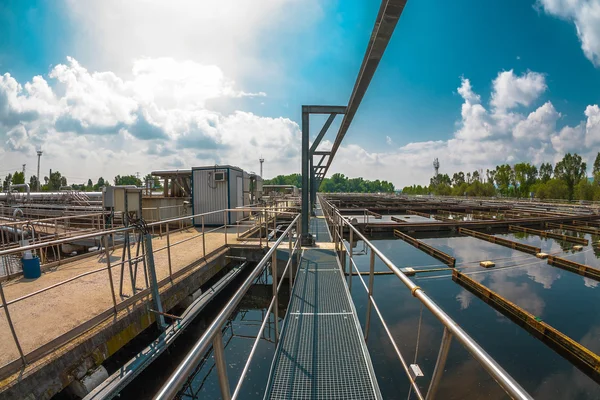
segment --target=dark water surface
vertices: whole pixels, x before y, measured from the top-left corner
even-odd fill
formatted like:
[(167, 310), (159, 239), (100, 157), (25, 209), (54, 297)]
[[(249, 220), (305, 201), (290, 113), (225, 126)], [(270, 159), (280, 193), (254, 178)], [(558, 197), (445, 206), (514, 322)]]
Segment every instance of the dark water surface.
[[(598, 282), (551, 266), (532, 255), (467, 236), (420, 239), (455, 257), (459, 269), (478, 281), (595, 352), (600, 354), (600, 292), (597, 287)], [(457, 322), (535, 398), (548, 399), (600, 399), (600, 386), (562, 357), (516, 324), (452, 281), (450, 272), (433, 272), (419, 275), (412, 278), (447, 314)], [(414, 362), (419, 337), (416, 361), (426, 375), (418, 382), (422, 392), (426, 392), (436, 361), (443, 329), (439, 322), (426, 308), (421, 312), (420, 303), (395, 276), (375, 276), (374, 297), (407, 363)], [(453, 341), (437, 398), (452, 399), (507, 398), (502, 390), (457, 341)], [(408, 382), (391, 344), (377, 317), (373, 313), (368, 346), (384, 398), (407, 398)], [(570, 243), (517, 233), (498, 236), (540, 247), (542, 251), (599, 268), (598, 249), (589, 244), (581, 252), (574, 252)], [(446, 267), (442, 263), (401, 240), (383, 239), (372, 241), (397, 267), (430, 268)], [(355, 275), (352, 286), (352, 294), (364, 329), (367, 299), (359, 277)], [(360, 271), (369, 271), (369, 256), (365, 254), (354, 257)], [(488, 270), (478, 266), (482, 260), (494, 260), (497, 267)], [(376, 258), (376, 270), (383, 271), (388, 268)], [(597, 243), (599, 238), (578, 234)], [(364, 246), (359, 242), (355, 249), (360, 250)], [(363, 276), (366, 284), (369, 276)]]

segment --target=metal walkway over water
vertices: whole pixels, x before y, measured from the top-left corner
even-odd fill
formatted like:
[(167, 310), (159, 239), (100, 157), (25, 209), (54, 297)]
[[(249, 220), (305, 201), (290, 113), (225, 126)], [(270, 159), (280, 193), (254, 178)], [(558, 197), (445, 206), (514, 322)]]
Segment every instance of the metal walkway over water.
[(315, 217), (311, 219), (311, 234), (315, 235), (319, 248), (303, 250), (301, 260), (284, 325), (276, 352), (265, 399), (329, 399), (333, 398), (354, 399), (377, 399), (381, 397), (357, 316), (336, 254), (324, 218)]

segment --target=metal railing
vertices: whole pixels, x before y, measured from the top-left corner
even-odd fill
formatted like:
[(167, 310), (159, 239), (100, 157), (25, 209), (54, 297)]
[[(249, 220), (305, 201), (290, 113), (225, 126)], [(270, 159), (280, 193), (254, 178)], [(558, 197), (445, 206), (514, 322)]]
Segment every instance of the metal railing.
[[(77, 236), (58, 239), (0, 251), (0, 257), (20, 257), (26, 251), (38, 253), (80, 240), (92, 240), (99, 246), (97, 251), (70, 258), (62, 257), (62, 264), (68, 264), (72, 276), (44, 287), (34, 287), (33, 291), (24, 294), (18, 289), (19, 282), (9, 281), (0, 284), (0, 321), (5, 320), (13, 340), (5, 340), (0, 346), (0, 354), (5, 356), (0, 365), (0, 379), (41, 358), (93, 327), (114, 316), (128, 307), (150, 299), (153, 289), (157, 290), (183, 276), (208, 258), (231, 244), (227, 234), (233, 235), (232, 224), (226, 224), (208, 227), (204, 223), (204, 218), (217, 213), (239, 215), (250, 212), (254, 215), (254, 224), (247, 229), (257, 229), (258, 237), (243, 240), (255, 240), (262, 246), (269, 239), (265, 236), (269, 229), (276, 230), (277, 216), (297, 215), (277, 207), (227, 209), (166, 220), (147, 224), (146, 229), (158, 227), (163, 235), (142, 235), (135, 226), (104, 230)], [(53, 326), (54, 332), (41, 340), (37, 339), (24, 348), (22, 339), (29, 334), (36, 334), (29, 316), (31, 311), (27, 306), (46, 307), (45, 303), (49, 299), (35, 300), (36, 296), (46, 294), (85, 277), (87, 281), (99, 274), (109, 275), (99, 281), (93, 293), (83, 293), (73, 300), (93, 302), (97, 310), (99, 305), (107, 307), (101, 312), (88, 312), (86, 307), (81, 307), (86, 316), (78, 316), (83, 322), (74, 327), (61, 325)], [(200, 240), (191, 252), (184, 249), (180, 253), (192, 255), (176, 263), (172, 255), (181, 245), (195, 239)], [(169, 229), (175, 224), (195, 218), (202, 224), (195, 228), (197, 233), (186, 226), (182, 229)], [(40, 315), (56, 315), (56, 321), (64, 321), (64, 311), (41, 308)], [(152, 271), (155, 256), (161, 255), (162, 259), (156, 270)], [(140, 233), (137, 239), (126, 241), (122, 238)], [(137, 272), (141, 265), (144, 277), (140, 283)], [(18, 307), (21, 302), (34, 298), (35, 302)], [(18, 353), (16, 357), (10, 356), (13, 343)], [(117, 260), (110, 260), (117, 250), (122, 250)], [(15, 316), (19, 321), (22, 325), (15, 327)], [(123, 283), (131, 279), (129, 289)], [(61, 263), (60, 250), (58, 250), (58, 263)], [(97, 267), (96, 263), (104, 263), (103, 267)], [(40, 327), (43, 332), (48, 327)], [(54, 262), (46, 265), (58, 265)]]
[[(329, 226), (335, 249), (339, 252), (344, 271), (349, 277), (349, 287), (351, 291), (353, 273), (355, 269), (368, 295), (364, 338), (368, 340), (372, 310), (376, 313), (387, 335), (416, 395), (420, 399), (433, 399), (437, 392), (444, 370), (446, 360), (453, 336), (472, 355), (509, 396), (515, 399), (533, 399), (530, 395), (473, 339), (451, 318), (418, 286), (410, 279), (359, 231), (341, 215), (337, 209), (321, 196), (320, 203)], [(373, 296), (375, 256), (377, 256), (410, 291), (442, 324), (444, 329), (438, 357), (426, 396), (422, 394), (416, 382), (413, 371), (403, 356)], [(365, 283), (353, 258), (352, 244), (355, 238), (362, 240), (370, 250), (369, 277), (368, 285)], [(344, 229), (349, 230), (349, 248), (344, 243)], [(347, 263), (350, 271), (345, 271)]]
[[(287, 236), (289, 256), (285, 268), (280, 276), (285, 277), (287, 272), (290, 285), (293, 283), (292, 264), (295, 254), (299, 263), (300, 257), (300, 230), (299, 215), (297, 215), (257, 265), (252, 272), (212, 322), (185, 358), (154, 397), (156, 400), (173, 399), (185, 383), (212, 344), (214, 351), (215, 363), (217, 370), (219, 384), (222, 398), (226, 400), (237, 399), (240, 395), (242, 386), (263, 332), (273, 309), (274, 313), (275, 343), (279, 340), (278, 296), (283, 280), (278, 283), (276, 252)], [(236, 384), (232, 395), (227, 373), (223, 344), (222, 329), (230, 315), (269, 262), (271, 267), (272, 274), (273, 296), (251, 350), (240, 376)], [(296, 241), (292, 241), (292, 230), (295, 226), (296, 232)]]

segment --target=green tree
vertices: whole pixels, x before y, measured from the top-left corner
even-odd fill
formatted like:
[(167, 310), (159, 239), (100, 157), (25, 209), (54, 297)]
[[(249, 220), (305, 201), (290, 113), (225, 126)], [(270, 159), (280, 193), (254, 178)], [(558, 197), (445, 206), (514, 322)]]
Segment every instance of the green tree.
[(13, 185), (20, 184), (24, 184), (25, 182), (25, 176), (23, 172), (15, 172), (12, 177), (12, 183)]
[(142, 187), (142, 181), (134, 175), (129, 175), (123, 176), (117, 175), (114, 179), (115, 184), (116, 186), (123, 185), (134, 185), (138, 187)]
[(50, 177), (44, 177), (45, 183), (44, 187), (41, 189), (44, 191), (55, 191), (59, 190), (63, 186), (67, 186), (67, 180), (65, 176), (64, 178), (59, 171), (55, 171), (50, 174)]
[(595, 194), (598, 188), (598, 186), (589, 181), (586, 177), (578, 182), (575, 186), (574, 191), (574, 198), (581, 200), (587, 200), (591, 201), (594, 200)]
[(554, 170), (554, 177), (565, 182), (568, 188), (568, 199), (573, 199), (574, 189), (575, 184), (586, 176), (586, 164), (578, 154), (567, 153), (560, 162), (557, 163)]
[(481, 179), (479, 171), (475, 170), (472, 174), (471, 176), (472, 180), (472, 182), (476, 182), (474, 181), (480, 182)]
[(535, 190), (535, 196), (540, 199), (567, 199), (569, 196), (569, 189), (567, 185), (564, 181), (555, 178), (543, 183), (541, 182), (535, 185), (533, 189)]
[(461, 171), (462, 172), (455, 173), (453, 174), (452, 181), (452, 185), (456, 187), (461, 185), (461, 184), (465, 183), (465, 176), (463, 172)]
[(502, 164), (504, 165), (496, 166), (494, 179), (500, 191), (504, 195), (509, 195), (509, 189), (511, 185), (514, 180), (514, 172), (511, 167), (511, 166), (507, 164)]
[(34, 175), (33, 174), (30, 178), (30, 183), (29, 181), (30, 189), (33, 191), (37, 190), (38, 181), (36, 176)]
[(487, 183), (494, 184), (494, 181), (496, 172), (497, 171), (493, 170), (486, 169), (486, 177)]
[(553, 166), (549, 163), (543, 163), (540, 165), (539, 174), (539, 178), (543, 184), (547, 182), (551, 179), (553, 171)]
[(2, 187), (3, 191), (8, 191), (9, 189), (9, 187), (12, 181), (12, 174), (9, 173), (5, 178), (3, 182)]
[(594, 181), (598, 184), (600, 184), (600, 152), (598, 152), (594, 162), (593, 165), (593, 175)]
[(514, 165), (514, 170), (515, 180), (518, 185), (518, 192), (521, 197), (529, 197), (530, 190), (532, 185), (537, 181), (538, 172), (536, 167), (528, 163), (519, 163)]

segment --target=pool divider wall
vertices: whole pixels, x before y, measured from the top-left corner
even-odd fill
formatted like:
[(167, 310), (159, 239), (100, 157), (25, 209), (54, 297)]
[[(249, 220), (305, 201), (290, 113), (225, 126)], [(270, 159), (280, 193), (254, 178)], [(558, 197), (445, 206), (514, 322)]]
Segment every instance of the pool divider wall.
[(591, 227), (600, 228), (600, 222), (596, 221), (581, 221), (575, 220), (571, 222), (574, 225), (582, 225), (587, 227)]
[(461, 273), (455, 269), (452, 273), (452, 279), (469, 291), (481, 299), (486, 303), (509, 318), (546, 344), (562, 356), (569, 360), (581, 370), (597, 382), (600, 383), (600, 356), (538, 318), (476, 281)]
[(431, 214), (421, 212), (412, 210), (407, 210), (407, 214), (415, 215), (424, 217), (426, 218), (430, 218), (431, 216)]
[(566, 259), (558, 257), (552, 256), (548, 256), (547, 260), (548, 264), (578, 274), (595, 280), (600, 281), (600, 269), (595, 268), (582, 264)]
[(559, 223), (559, 224), (555, 223), (547, 222), (545, 224), (547, 228), (554, 229), (560, 229), (573, 231), (600, 235), (600, 230), (585, 226), (578, 226), (563, 224)]
[(402, 239), (408, 243), (434, 257), (440, 260), (453, 269), (455, 267), (456, 259), (453, 257), (421, 241), (401, 232), (397, 230), (394, 230), (394, 236), (398, 237)]
[(498, 237), (471, 230), (465, 228), (459, 227), (458, 232), (470, 236), (493, 243), (502, 245), (511, 248), (535, 255), (541, 252), (541, 248), (521, 243)]
[(573, 243), (585, 245), (589, 243), (587, 239), (583, 238), (550, 232), (518, 226), (513, 225), (509, 225), (509, 231), (527, 233), (540, 236), (542, 237), (558, 239)]

